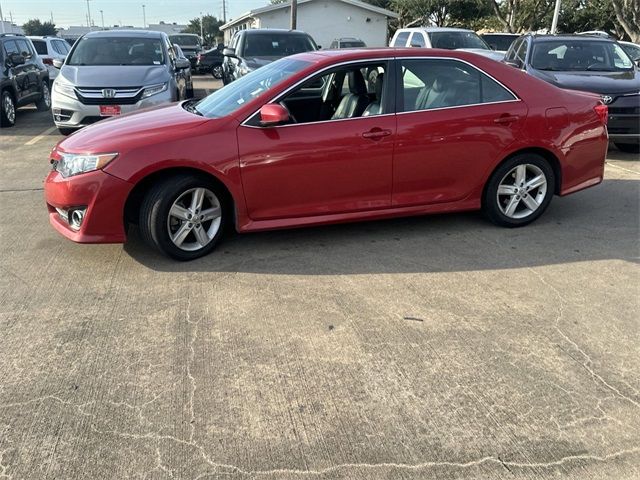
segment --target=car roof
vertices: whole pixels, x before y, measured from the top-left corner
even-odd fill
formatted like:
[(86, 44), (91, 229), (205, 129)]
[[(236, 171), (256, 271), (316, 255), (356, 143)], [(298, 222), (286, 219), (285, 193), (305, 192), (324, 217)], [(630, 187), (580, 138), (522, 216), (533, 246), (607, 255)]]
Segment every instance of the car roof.
[(472, 32), (472, 30), (460, 28), (448, 27), (412, 27), (410, 28), (404, 28), (398, 29), (398, 32), (403, 31), (416, 31), (437, 32)]
[(483, 33), (479, 35), (482, 36), (491, 36), (495, 35), (506, 36), (511, 36), (518, 37), (522, 35), (523, 34), (504, 32), (486, 32), (488, 33)]
[(246, 34), (252, 34), (269, 33), (294, 34), (301, 34), (308, 35), (308, 33), (300, 30), (282, 29), (268, 28), (270, 29), (264, 28), (258, 29), (249, 29), (242, 31)]
[(158, 31), (152, 31), (133, 29), (125, 29), (121, 30), (95, 31), (85, 34), (84, 38), (105, 38), (128, 37), (138, 37), (161, 38), (163, 35), (163, 33)]
[(569, 34), (554, 35), (544, 34), (531, 34), (531, 37), (537, 41), (546, 41), (569, 40), (589, 41), (598, 42), (606, 42), (613, 43), (616, 41), (614, 39), (598, 36), (587, 35)]
[[(339, 59), (344, 61), (386, 59), (398, 57), (402, 58), (409, 57), (445, 57), (465, 60), (478, 58), (483, 59), (487, 58), (473, 53), (460, 50), (453, 50), (430, 48), (432, 49), (400, 47), (371, 47), (367, 48), (352, 48), (329, 50), (320, 50), (301, 53), (288, 58), (294, 57), (311, 62), (324, 62), (330, 60), (334, 61)], [(499, 63), (493, 60), (491, 62)]]

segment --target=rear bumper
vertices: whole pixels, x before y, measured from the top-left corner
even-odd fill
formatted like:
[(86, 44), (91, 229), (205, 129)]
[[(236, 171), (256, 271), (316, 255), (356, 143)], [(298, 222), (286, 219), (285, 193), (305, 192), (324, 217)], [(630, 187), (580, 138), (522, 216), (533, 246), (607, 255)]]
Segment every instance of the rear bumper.
[(640, 143), (640, 95), (629, 95), (616, 98), (614, 102), (609, 105), (608, 129), (610, 141), (620, 143)]
[[(91, 172), (64, 179), (57, 171), (51, 171), (45, 181), (44, 192), (51, 225), (66, 238), (79, 243), (123, 243), (126, 239), (124, 224), (124, 208), (127, 197), (133, 186), (127, 182), (101, 171)], [(80, 207), (87, 207), (80, 229), (73, 229), (65, 219), (59, 214), (57, 209), (66, 210)]]

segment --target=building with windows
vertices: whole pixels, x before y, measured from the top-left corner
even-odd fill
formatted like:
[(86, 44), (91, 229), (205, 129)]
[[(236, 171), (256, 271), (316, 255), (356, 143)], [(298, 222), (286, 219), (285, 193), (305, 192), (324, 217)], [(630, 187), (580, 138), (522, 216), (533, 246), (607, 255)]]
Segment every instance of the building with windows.
[[(328, 48), (334, 39), (346, 37), (355, 37), (363, 40), (368, 47), (380, 47), (388, 45), (388, 21), (399, 17), (396, 13), (358, 0), (298, 0), (297, 21), (297, 29), (304, 31), (312, 36), (318, 45)], [(236, 31), (253, 28), (273, 28), (290, 29), (291, 8), (289, 3), (279, 3), (252, 10), (220, 27), (224, 34), (224, 43), (228, 44)]]

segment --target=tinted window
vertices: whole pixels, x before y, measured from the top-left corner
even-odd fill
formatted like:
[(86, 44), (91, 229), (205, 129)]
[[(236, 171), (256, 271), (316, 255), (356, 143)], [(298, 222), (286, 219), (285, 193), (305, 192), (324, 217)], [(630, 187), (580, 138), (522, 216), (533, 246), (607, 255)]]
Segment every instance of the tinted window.
[(476, 34), (473, 32), (459, 31), (451, 31), (449, 32), (430, 32), (429, 35), (431, 42), (433, 48), (452, 49), (468, 48), (485, 49), (489, 49), (488, 45)]
[(630, 58), (635, 61), (636, 60), (640, 59), (640, 46), (636, 45), (628, 44), (621, 44), (621, 48), (625, 51)]
[(517, 36), (509, 35), (505, 35), (490, 34), (486, 35), (481, 35), (481, 38), (487, 42), (492, 49), (502, 51), (507, 51), (510, 47), (513, 42), (517, 39)]
[(32, 40), (32, 42), (35, 48), (37, 53), (40, 55), (47, 55), (48, 53), (46, 41), (40, 40)]
[(21, 54), (26, 57), (32, 55), (32, 50), (27, 41), (23, 39), (18, 39), (17, 38), (16, 43)]
[(261, 95), (271, 88), (303, 69), (309, 66), (308, 62), (284, 58), (262, 67), (246, 75), (211, 94), (195, 105), (195, 109), (207, 117), (222, 117), (234, 112), (247, 102)]
[(4, 48), (7, 55), (15, 54), (19, 54), (20, 52), (17, 45), (14, 40), (4, 41)]
[(404, 105), (404, 111), (426, 110), (459, 106), (514, 100), (514, 96), (506, 89), (489, 77), (470, 65), (454, 60), (408, 60), (402, 61)]
[(410, 34), (410, 32), (402, 32), (397, 35), (397, 36), (395, 40), (391, 46), (398, 47), (404, 47), (406, 44)]
[(68, 65), (94, 66), (99, 65), (160, 65), (165, 62), (161, 39), (117, 37), (89, 38), (84, 37), (78, 43), (67, 62)]
[(53, 41), (52, 41), (55, 51), (62, 55), (66, 55), (68, 52), (68, 48), (66, 42), (57, 40)]
[(181, 46), (201, 46), (200, 37), (193, 35), (170, 35), (169, 37), (171, 42), (177, 44)]
[(340, 46), (342, 48), (355, 48), (366, 47), (365, 43), (361, 41), (341, 41)]
[(416, 32), (414, 32), (411, 39), (410, 45), (413, 47), (425, 47), (426, 43), (424, 37), (422, 33)]
[(285, 34), (277, 33), (261, 33), (259, 34), (249, 34), (245, 36), (244, 43), (244, 47), (242, 55), (245, 57), (282, 57), (308, 51), (312, 51), (316, 49), (310, 37), (306, 35)]
[(633, 68), (633, 62), (616, 43), (599, 41), (565, 40), (537, 42), (534, 46), (531, 63), (533, 67), (540, 70), (561, 71), (608, 71), (629, 70)]

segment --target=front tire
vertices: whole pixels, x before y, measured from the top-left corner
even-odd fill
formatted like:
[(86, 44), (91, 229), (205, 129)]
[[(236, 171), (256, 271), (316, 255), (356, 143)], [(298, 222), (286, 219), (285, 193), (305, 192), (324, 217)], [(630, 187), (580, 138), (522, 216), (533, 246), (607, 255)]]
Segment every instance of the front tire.
[(219, 66), (214, 66), (211, 71), (213, 77), (217, 79), (222, 79), (223, 77), (223, 70), (221, 65), (217, 65)]
[(42, 82), (42, 94), (41, 99), (36, 102), (36, 106), (38, 111), (49, 111), (51, 107), (51, 96), (48, 79)]
[(162, 253), (180, 261), (192, 260), (210, 253), (214, 249), (220, 238), (225, 227), (226, 217), (223, 201), (224, 195), (214, 186), (201, 177), (189, 174), (181, 174), (167, 179), (151, 188), (144, 199), (140, 210), (139, 223), (141, 235), (145, 242)]
[(511, 228), (523, 226), (532, 222), (542, 215), (551, 201), (555, 188), (555, 174), (548, 161), (539, 155), (526, 153), (517, 155), (507, 160), (497, 168), (488, 181), (483, 196), (482, 208), (483, 212), (488, 219), (497, 225)]
[(16, 115), (16, 107), (14, 98), (8, 90), (4, 90), (0, 96), (0, 127), (11, 127), (15, 125)]
[(615, 146), (621, 151), (625, 153), (633, 153), (637, 154), (640, 153), (640, 144), (638, 143), (633, 144), (621, 143), (615, 143)]

